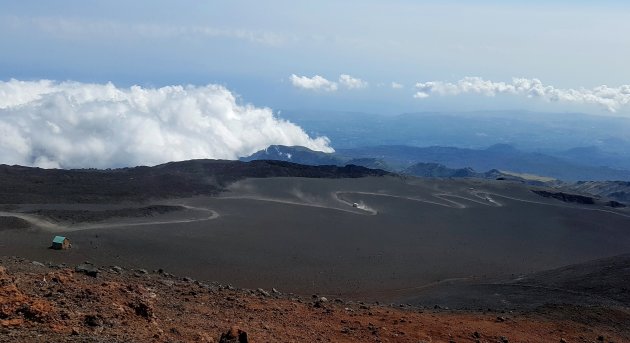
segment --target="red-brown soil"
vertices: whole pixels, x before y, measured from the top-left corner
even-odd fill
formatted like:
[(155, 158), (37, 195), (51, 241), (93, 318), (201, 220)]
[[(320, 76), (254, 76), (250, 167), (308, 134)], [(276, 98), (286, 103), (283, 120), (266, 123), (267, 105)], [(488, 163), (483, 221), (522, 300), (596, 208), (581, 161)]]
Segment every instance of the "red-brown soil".
[(98, 278), (67, 268), (38, 264), (22, 259), (4, 257), (0, 261), (0, 342), (218, 342), (221, 335), (235, 325), (247, 333), (250, 342), (537, 342), (629, 342), (630, 329), (623, 325), (630, 322), (630, 312), (626, 309), (566, 307), (559, 306), (529, 313), (481, 313), (385, 306), (329, 299), (324, 302), (259, 290), (239, 290), (215, 284), (207, 284), (165, 273), (149, 273), (119, 269), (99, 268)]

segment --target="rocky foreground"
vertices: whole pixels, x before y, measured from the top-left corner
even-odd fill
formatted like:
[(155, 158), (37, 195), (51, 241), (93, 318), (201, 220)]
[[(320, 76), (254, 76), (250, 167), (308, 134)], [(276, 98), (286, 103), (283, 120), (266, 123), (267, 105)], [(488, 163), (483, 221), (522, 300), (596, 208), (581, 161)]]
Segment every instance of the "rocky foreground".
[(630, 311), (622, 309), (565, 306), (546, 307), (530, 313), (474, 312), (460, 312), (441, 309), (422, 309), (403, 306), (387, 306), (320, 297), (302, 298), (272, 290), (244, 290), (214, 283), (205, 283), (186, 278), (177, 277), (163, 271), (127, 270), (116, 266), (98, 267), (87, 263), (77, 266), (52, 265), (11, 257), (2, 257), (0, 263), (0, 342), (415, 342), (630, 342)]

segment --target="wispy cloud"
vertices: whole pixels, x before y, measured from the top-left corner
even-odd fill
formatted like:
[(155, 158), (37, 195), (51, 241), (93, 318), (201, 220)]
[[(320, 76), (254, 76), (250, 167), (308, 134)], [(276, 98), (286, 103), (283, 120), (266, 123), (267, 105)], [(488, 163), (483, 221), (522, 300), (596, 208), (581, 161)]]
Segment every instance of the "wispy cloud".
[(368, 86), (368, 82), (347, 74), (341, 74), (338, 79), (338, 81), (331, 81), (319, 75), (314, 75), (313, 77), (301, 76), (292, 73), (290, 80), (294, 87), (309, 90), (318, 90), (332, 92), (337, 91), (340, 86), (346, 89), (351, 90), (367, 88)]
[(111, 167), (141, 165), (152, 165), (169, 161), (202, 158), (232, 159), (250, 154), (274, 144), (306, 146), (310, 149), (333, 152), (326, 137), (310, 138), (298, 125), (276, 118), (270, 109), (240, 104), (229, 90), (219, 85), (195, 86), (171, 86), (159, 88), (145, 88), (141, 87), (119, 88), (112, 84), (91, 84), (75, 82), (31, 81), (12, 80), (0, 83), (0, 163), (47, 167)]
[(404, 85), (401, 84), (396, 82), (392, 82), (391, 84), (391, 88), (396, 89), (400, 89), (404, 88)]
[(115, 21), (89, 21), (70, 18), (46, 17), (31, 17), (33, 18), (11, 16), (2, 18), (5, 23), (14, 29), (21, 28), (35, 29), (60, 38), (76, 39), (85, 38), (91, 39), (98, 38), (127, 38), (132, 37), (165, 39), (180, 38), (224, 38), (240, 40), (270, 46), (279, 46), (297, 39), (294, 35), (282, 34), (276, 32), (261, 30), (254, 30), (242, 28), (225, 28), (202, 25), (177, 25), (146, 23), (126, 23)]
[(348, 89), (357, 89), (366, 88), (368, 85), (368, 83), (362, 79), (356, 78), (346, 74), (342, 74), (339, 78), (339, 83), (343, 86)]
[(414, 97), (420, 99), (426, 98), (432, 95), (455, 95), (471, 93), (487, 96), (495, 96), (501, 94), (508, 94), (525, 96), (529, 98), (539, 98), (551, 102), (562, 102), (584, 104), (592, 104), (604, 107), (607, 111), (614, 112), (630, 104), (630, 85), (624, 85), (617, 87), (609, 87), (604, 85), (593, 88), (565, 89), (543, 84), (539, 79), (513, 78), (511, 82), (496, 82), (477, 77), (467, 77), (453, 83), (440, 81), (420, 82), (415, 84), (416, 92)]

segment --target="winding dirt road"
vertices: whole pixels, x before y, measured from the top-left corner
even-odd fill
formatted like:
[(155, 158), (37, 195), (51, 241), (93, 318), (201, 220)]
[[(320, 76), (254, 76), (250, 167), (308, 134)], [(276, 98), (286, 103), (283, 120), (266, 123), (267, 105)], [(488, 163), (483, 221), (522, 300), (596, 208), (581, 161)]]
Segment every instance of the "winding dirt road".
[(86, 224), (81, 224), (65, 225), (47, 220), (43, 217), (31, 214), (15, 212), (8, 212), (0, 211), (0, 216), (10, 216), (19, 218), (27, 221), (32, 224), (32, 225), (45, 230), (55, 232), (69, 232), (94, 229), (107, 228), (127, 227), (134, 226), (160, 225), (186, 223), (206, 221), (215, 219), (220, 216), (218, 212), (210, 209), (179, 204), (177, 205), (190, 210), (210, 213), (207, 217), (184, 219), (164, 220), (160, 220), (137, 222), (100, 223)]

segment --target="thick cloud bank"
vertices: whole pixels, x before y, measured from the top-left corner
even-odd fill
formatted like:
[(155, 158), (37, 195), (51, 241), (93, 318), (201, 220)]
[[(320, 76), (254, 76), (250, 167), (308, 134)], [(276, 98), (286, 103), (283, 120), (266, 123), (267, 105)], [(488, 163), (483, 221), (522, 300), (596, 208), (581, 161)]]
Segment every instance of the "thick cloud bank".
[(604, 107), (609, 111), (614, 112), (621, 108), (630, 104), (630, 85), (623, 85), (619, 87), (613, 88), (604, 85), (590, 89), (562, 89), (543, 84), (539, 79), (514, 78), (511, 83), (490, 81), (477, 77), (467, 77), (454, 83), (438, 81), (421, 83), (416, 84), (415, 98), (426, 98), (433, 94), (442, 95), (456, 95), (466, 93), (480, 94), (487, 96), (494, 96), (498, 94), (505, 94), (522, 95), (533, 98), (541, 98), (547, 101), (586, 104), (593, 104)]
[(160, 164), (164, 162), (200, 158), (234, 159), (275, 144), (304, 146), (314, 150), (333, 152), (326, 137), (311, 138), (297, 125), (275, 118), (270, 109), (239, 104), (233, 94), (223, 87), (215, 85), (201, 86), (171, 86), (159, 88), (143, 88), (138, 86), (119, 88), (111, 84), (89, 84), (74, 82), (56, 82), (45, 80), (33, 82), (11, 80), (0, 84), (0, 163), (54, 168), (111, 167)]

